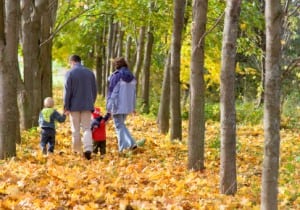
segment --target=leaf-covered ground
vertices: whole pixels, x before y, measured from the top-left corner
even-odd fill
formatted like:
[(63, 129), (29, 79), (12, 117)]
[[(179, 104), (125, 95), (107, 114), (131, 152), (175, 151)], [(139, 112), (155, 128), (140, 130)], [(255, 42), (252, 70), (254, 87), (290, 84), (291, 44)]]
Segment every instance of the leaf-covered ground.
[[(206, 132), (205, 163), (206, 169), (202, 172), (192, 172), (187, 170), (187, 122), (184, 122), (184, 137), (182, 142), (170, 142), (167, 137), (159, 134), (155, 121), (140, 115), (130, 116), (127, 122), (129, 128), (137, 139), (146, 138), (146, 144), (135, 153), (129, 152), (122, 156), (118, 155), (115, 133), (111, 120), (107, 127), (107, 155), (102, 159), (94, 155), (91, 161), (85, 160), (81, 155), (77, 156), (71, 153), (71, 135), (68, 122), (58, 125), (57, 134), (57, 143), (54, 155), (46, 157), (42, 155), (39, 146), (39, 134), (37, 130), (33, 129), (22, 134), (22, 144), (17, 146), (17, 157), (9, 160), (0, 160), (0, 209), (89, 209), (209, 209), (260, 209), (261, 180), (263, 149), (263, 130), (257, 126), (246, 126), (238, 128), (237, 162), (238, 182), (238, 193), (234, 196), (227, 196), (219, 194), (219, 166), (220, 162), (219, 141), (219, 125), (215, 123), (208, 123)], [(299, 136), (298, 132), (287, 130), (282, 130), (279, 193), (279, 209), (300, 209), (300, 155)]]

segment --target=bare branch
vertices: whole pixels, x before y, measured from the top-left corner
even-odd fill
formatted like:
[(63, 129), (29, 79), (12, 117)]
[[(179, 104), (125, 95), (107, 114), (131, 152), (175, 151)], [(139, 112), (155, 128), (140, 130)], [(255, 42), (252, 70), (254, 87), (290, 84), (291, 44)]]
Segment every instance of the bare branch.
[(291, 74), (292, 70), (298, 66), (300, 66), (300, 57), (296, 57), (298, 58), (293, 59), (289, 64), (286, 69), (283, 73), (282, 76), (282, 80), (283, 80), (289, 76)]
[(197, 45), (197, 49), (198, 48), (200, 47), (205, 36), (214, 30), (219, 23), (221, 21), (225, 14), (225, 12), (223, 12), (216, 21), (212, 27), (208, 30), (201, 36)]
[(294, 15), (294, 14), (300, 11), (299, 8), (300, 10), (300, 4), (298, 5), (297, 6), (294, 11), (293, 11), (287, 16), (290, 17)]
[(54, 38), (56, 34), (62, 30), (63, 28), (64, 27), (71, 22), (78, 18), (85, 13), (92, 9), (93, 8), (89, 8), (89, 9), (84, 10), (75, 16), (71, 18), (61, 25), (56, 28), (52, 34), (51, 32), (51, 34), (45, 41), (40, 44), (40, 48), (42, 46)]

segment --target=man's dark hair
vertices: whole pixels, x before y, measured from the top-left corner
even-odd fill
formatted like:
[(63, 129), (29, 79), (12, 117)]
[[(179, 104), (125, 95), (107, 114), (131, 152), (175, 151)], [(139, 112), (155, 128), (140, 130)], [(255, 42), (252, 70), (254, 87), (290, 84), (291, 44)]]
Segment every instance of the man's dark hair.
[(79, 62), (80, 64), (81, 60), (80, 56), (76, 55), (71, 55), (69, 59), (69, 61)]
[(113, 61), (113, 66), (116, 68), (114, 69), (118, 69), (122, 67), (128, 67), (128, 65), (126, 61), (123, 57), (117, 57), (119, 58), (115, 58)]

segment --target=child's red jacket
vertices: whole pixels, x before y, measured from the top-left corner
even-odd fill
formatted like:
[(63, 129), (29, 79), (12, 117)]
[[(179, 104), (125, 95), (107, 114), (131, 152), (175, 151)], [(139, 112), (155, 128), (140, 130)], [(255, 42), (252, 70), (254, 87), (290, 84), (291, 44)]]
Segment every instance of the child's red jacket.
[(105, 141), (106, 139), (106, 133), (105, 122), (103, 118), (100, 122), (98, 127), (97, 128), (93, 128), (92, 133), (92, 137), (94, 141)]
[(102, 117), (100, 114), (100, 108), (95, 108), (94, 112), (92, 113), (92, 117), (93, 119), (91, 127), (92, 131), (92, 137), (94, 141), (105, 141), (106, 139), (106, 121), (109, 119), (110, 115), (109, 113), (104, 116), (106, 117)]

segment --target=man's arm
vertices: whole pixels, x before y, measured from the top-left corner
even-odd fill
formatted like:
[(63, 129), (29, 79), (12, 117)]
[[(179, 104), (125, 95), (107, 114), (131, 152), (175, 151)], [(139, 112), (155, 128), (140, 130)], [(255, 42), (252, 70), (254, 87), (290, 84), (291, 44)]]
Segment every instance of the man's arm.
[(64, 105), (64, 109), (65, 111), (69, 111), (70, 110), (70, 106), (71, 90), (71, 83), (70, 72), (67, 72), (66, 76), (65, 74), (64, 92), (63, 97)]

